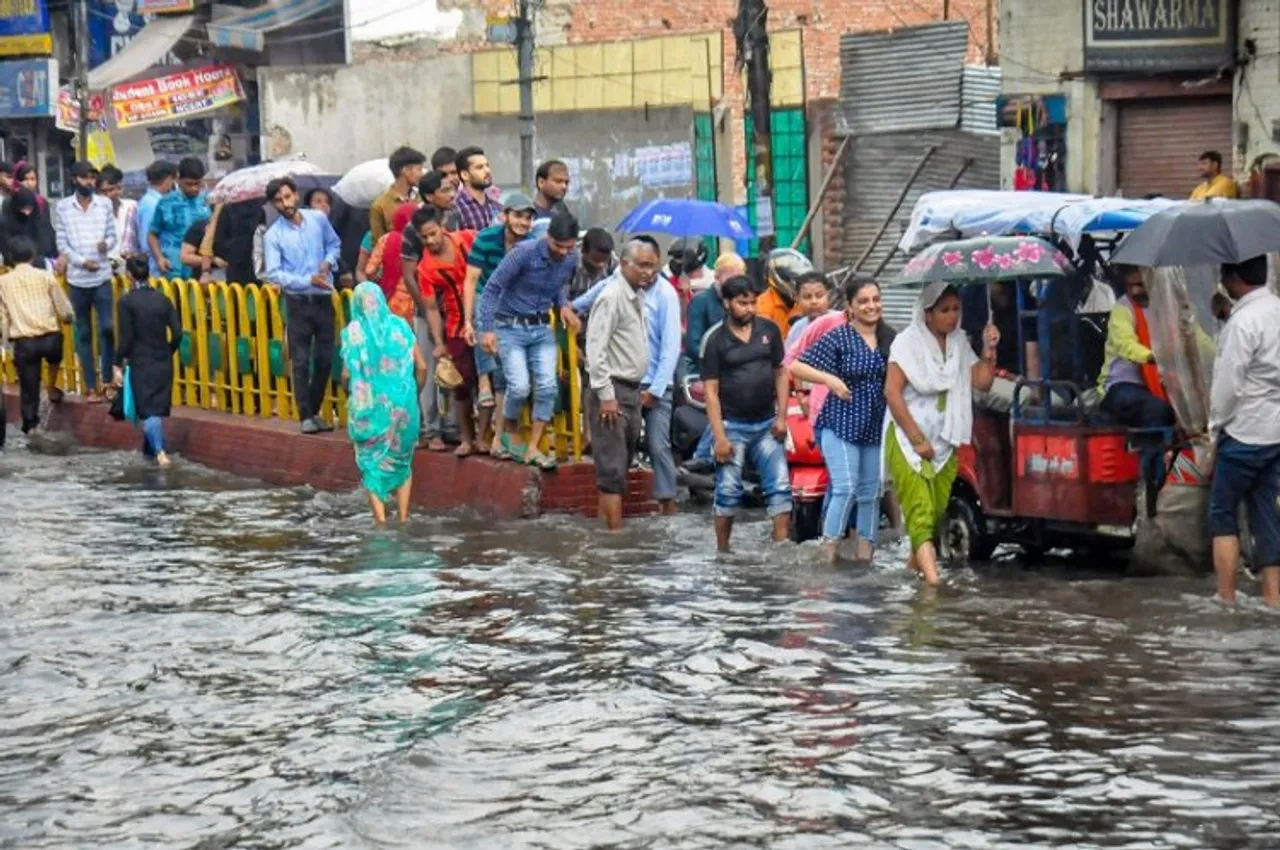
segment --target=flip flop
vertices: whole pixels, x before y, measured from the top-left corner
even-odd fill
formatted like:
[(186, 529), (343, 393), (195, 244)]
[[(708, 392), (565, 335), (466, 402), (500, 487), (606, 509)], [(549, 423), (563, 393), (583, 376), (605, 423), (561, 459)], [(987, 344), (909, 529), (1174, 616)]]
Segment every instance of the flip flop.
[(481, 391), (477, 397), (477, 406), (481, 409), (491, 409), (496, 406), (495, 395), (490, 391)]
[(51, 404), (56, 405), (60, 404), (64, 399), (64, 392), (59, 388), (55, 387), (47, 390), (47, 395)]
[(527, 449), (523, 446), (518, 449), (514, 447), (510, 435), (504, 433), (500, 440), (500, 450), (495, 456), (501, 459), (508, 460), (514, 460), (518, 462), (524, 462)]
[(437, 452), (443, 452), (448, 451), (448, 446), (441, 438), (434, 438), (429, 440), (426, 447), (428, 451)]
[(528, 465), (533, 466), (543, 471), (553, 471), (557, 469), (558, 463), (554, 457), (547, 456), (540, 452), (535, 451), (526, 455), (525, 461)]
[(476, 453), (476, 449), (471, 443), (463, 442), (455, 449), (454, 454), (459, 459), (468, 457)]

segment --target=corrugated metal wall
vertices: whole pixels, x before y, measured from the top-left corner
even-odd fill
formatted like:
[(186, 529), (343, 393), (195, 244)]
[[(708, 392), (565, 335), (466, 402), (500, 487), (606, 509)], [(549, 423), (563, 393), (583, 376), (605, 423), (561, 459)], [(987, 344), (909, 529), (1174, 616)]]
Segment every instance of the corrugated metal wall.
[(886, 32), (844, 34), (841, 39), (841, 60), (842, 68), (840, 129), (845, 134), (879, 133), (958, 126), (960, 117), (962, 67), (968, 44), (968, 28), (965, 22), (950, 22)]
[(963, 69), (961, 129), (969, 133), (998, 136), (1000, 132), (997, 122), (996, 100), (1001, 95), (1001, 69), (997, 67), (966, 65)]
[[(845, 264), (854, 263), (863, 254), (891, 212), (898, 197), (928, 148), (937, 147), (861, 269), (874, 272), (896, 247), (918, 197), (925, 192), (952, 187), (961, 188), (999, 188), (1000, 171), (999, 131), (996, 124), (995, 99), (1000, 93), (1000, 69), (963, 65), (969, 38), (964, 23), (945, 23), (884, 33), (846, 35), (842, 39), (842, 81), (839, 132), (855, 136), (845, 160), (845, 195), (843, 213)], [(899, 328), (908, 323), (917, 292), (889, 286), (883, 290), (886, 319)], [(880, 277), (888, 283), (898, 273), (906, 258), (894, 255)]]

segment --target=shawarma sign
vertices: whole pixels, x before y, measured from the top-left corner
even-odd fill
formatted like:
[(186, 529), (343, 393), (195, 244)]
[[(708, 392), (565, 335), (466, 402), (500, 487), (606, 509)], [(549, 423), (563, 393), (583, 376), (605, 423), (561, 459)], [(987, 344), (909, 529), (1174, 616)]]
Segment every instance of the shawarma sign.
[(1114, 72), (1211, 71), (1234, 64), (1234, 0), (1084, 0), (1084, 65), (1087, 72)]

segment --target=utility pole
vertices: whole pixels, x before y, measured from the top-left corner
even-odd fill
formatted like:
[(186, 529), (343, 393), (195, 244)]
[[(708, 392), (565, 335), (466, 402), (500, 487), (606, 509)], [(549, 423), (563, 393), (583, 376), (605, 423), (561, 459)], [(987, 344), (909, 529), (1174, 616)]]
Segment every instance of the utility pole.
[(73, 22), (75, 33), (76, 55), (76, 69), (75, 94), (78, 100), (79, 110), (78, 135), (79, 160), (88, 160), (89, 97), (88, 84), (89, 44), (88, 13), (88, 0), (75, 0)]
[[(755, 198), (748, 198), (748, 203), (755, 203), (769, 210), (770, 219), (777, 220), (773, 214), (773, 179), (771, 133), (771, 77), (767, 28), (767, 0), (739, 0), (738, 18), (734, 27), (737, 44), (739, 68), (746, 68), (749, 106), (753, 131), (753, 149), (755, 168)], [(760, 236), (759, 241), (762, 256), (777, 245), (776, 235)]]
[(519, 15), (514, 22), (518, 64), (520, 111), (520, 171), (521, 183), (526, 192), (532, 192), (534, 181), (534, 116), (533, 93), (534, 71), (534, 26), (530, 13), (537, 0), (519, 0)]
[(985, 9), (986, 42), (985, 61), (988, 66), (993, 66), (997, 64), (998, 58), (995, 39), (996, 35), (994, 16), (994, 0), (986, 0)]

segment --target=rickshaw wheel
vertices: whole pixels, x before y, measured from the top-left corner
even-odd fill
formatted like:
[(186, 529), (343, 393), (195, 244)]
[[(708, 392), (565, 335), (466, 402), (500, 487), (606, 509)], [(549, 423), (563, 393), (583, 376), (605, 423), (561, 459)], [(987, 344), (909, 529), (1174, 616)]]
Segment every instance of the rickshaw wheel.
[(981, 511), (976, 502), (967, 492), (959, 491), (952, 494), (943, 520), (941, 539), (944, 557), (957, 561), (986, 560), (990, 558), (997, 544), (993, 537), (987, 533)]

